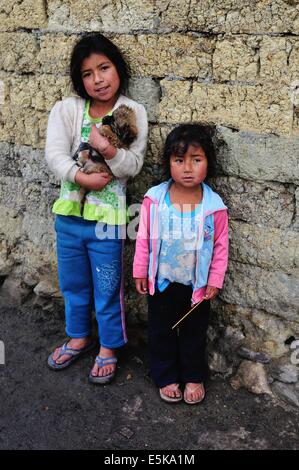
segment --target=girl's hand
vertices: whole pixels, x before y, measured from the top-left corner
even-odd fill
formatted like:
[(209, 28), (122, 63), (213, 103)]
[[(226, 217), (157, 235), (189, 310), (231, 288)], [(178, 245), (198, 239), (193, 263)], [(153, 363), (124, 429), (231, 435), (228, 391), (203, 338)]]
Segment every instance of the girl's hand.
[(108, 139), (100, 134), (99, 131), (95, 125), (92, 125), (92, 130), (89, 137), (88, 142), (92, 147), (106, 159), (110, 160), (111, 159), (116, 155), (116, 148), (112, 145), (110, 143)]
[(148, 282), (147, 278), (136, 278), (135, 280), (135, 284), (137, 292), (143, 295), (147, 293), (148, 291)]
[(99, 132), (99, 131), (95, 125), (93, 125), (92, 128), (88, 141), (89, 144), (100, 154), (106, 150), (110, 144), (109, 140), (107, 138), (102, 136)]
[(100, 190), (102, 189), (111, 181), (112, 177), (109, 173), (91, 173), (93, 174), (85, 175), (89, 177), (88, 186), (90, 190)]
[(111, 181), (112, 177), (110, 174), (106, 173), (96, 173), (86, 174), (84, 173), (80, 170), (78, 170), (75, 176), (75, 182), (81, 186), (82, 187), (88, 190), (100, 190), (102, 189)]
[(208, 285), (206, 289), (206, 293), (204, 297), (205, 300), (211, 300), (215, 298), (218, 294), (219, 293), (219, 289), (215, 287), (211, 286)]

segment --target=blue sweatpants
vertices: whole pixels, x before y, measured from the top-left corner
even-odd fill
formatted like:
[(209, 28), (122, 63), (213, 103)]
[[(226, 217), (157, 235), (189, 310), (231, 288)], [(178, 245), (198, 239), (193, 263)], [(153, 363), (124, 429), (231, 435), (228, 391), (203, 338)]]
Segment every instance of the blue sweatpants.
[[(84, 220), (78, 217), (57, 215), (55, 225), (57, 236), (58, 273), (60, 288), (65, 300), (66, 334), (72, 338), (82, 338), (91, 334), (92, 320), (91, 312), (94, 307), (98, 325), (100, 342), (102, 346), (113, 349), (123, 346), (127, 341), (125, 326), (123, 291), (123, 240), (118, 232), (118, 227), (101, 225), (99, 233), (106, 227), (110, 231), (104, 236), (98, 237), (95, 229), (100, 227), (96, 222)], [(111, 236), (111, 229), (116, 237)]]

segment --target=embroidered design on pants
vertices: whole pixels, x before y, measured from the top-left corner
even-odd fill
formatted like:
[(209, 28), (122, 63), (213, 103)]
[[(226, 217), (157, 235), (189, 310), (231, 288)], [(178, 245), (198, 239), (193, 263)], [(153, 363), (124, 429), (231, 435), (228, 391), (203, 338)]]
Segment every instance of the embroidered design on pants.
[(120, 288), (121, 272), (120, 261), (114, 261), (110, 264), (104, 264), (96, 267), (98, 284), (98, 288), (100, 292), (112, 294), (113, 293)]

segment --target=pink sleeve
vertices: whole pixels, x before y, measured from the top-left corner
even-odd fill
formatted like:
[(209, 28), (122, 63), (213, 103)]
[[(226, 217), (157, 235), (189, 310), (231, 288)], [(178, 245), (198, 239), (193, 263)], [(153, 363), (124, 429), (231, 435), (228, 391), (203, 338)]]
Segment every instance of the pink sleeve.
[(225, 274), (227, 268), (228, 260), (228, 244), (229, 240), (228, 235), (228, 215), (227, 210), (222, 210), (214, 213), (214, 243), (213, 254), (209, 272), (208, 285), (213, 287), (222, 288)]
[(139, 226), (136, 240), (134, 261), (133, 262), (133, 278), (147, 278), (148, 276), (149, 253), (150, 237), (150, 208), (152, 201), (146, 197), (143, 202), (141, 208)]

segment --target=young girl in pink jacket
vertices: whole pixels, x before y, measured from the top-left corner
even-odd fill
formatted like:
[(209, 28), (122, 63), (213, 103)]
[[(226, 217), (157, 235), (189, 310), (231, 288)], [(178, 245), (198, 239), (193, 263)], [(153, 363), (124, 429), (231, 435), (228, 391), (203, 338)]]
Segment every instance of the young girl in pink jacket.
[[(199, 403), (205, 397), (204, 381), (207, 375), (207, 367), (205, 359), (206, 340), (210, 306), (210, 300), (215, 298), (222, 287), (228, 259), (228, 221), (227, 208), (220, 197), (204, 182), (206, 178), (212, 176), (214, 167), (214, 153), (210, 128), (196, 124), (185, 124), (177, 127), (167, 136), (164, 152), (164, 162), (166, 171), (170, 179), (149, 189), (145, 196), (142, 206), (134, 260), (133, 271), (137, 291), (141, 294), (148, 294), (150, 365), (152, 377), (159, 388), (160, 398), (169, 403), (175, 403), (183, 400), (189, 404)], [(173, 330), (174, 324), (196, 304), (195, 309)], [(183, 384), (185, 392), (180, 391)]]

